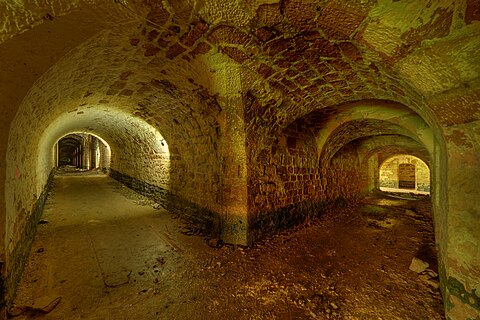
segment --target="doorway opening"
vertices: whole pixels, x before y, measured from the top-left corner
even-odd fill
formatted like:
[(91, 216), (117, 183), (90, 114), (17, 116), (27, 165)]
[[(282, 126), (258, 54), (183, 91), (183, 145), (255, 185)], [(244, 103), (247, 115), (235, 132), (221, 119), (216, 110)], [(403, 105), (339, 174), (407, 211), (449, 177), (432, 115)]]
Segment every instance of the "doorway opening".
[(430, 195), (430, 170), (427, 164), (421, 159), (411, 155), (403, 154), (401, 155), (396, 155), (387, 159), (380, 165), (379, 176), (379, 187), (381, 191), (392, 192), (421, 194)]

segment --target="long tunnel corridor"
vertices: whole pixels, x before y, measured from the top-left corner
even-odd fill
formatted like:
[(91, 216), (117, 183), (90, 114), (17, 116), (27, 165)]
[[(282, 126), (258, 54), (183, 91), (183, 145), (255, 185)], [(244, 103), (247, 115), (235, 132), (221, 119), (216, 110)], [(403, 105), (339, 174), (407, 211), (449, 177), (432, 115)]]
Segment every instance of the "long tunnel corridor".
[(478, 0), (94, 0), (16, 1), (0, 1), (0, 319), (31, 316), (33, 306), (47, 303), (48, 317), (99, 319), (134, 318), (221, 319), (431, 319), (468, 320), (480, 318), (480, 46), (480, 14)]
[[(45, 209), (15, 302), (18, 319), (29, 319), (58, 304), (48, 315), (49, 319), (302, 319), (308, 316), (314, 319), (374, 319), (378, 314), (388, 315), (388, 319), (442, 319), (442, 304), (438, 287), (438, 273), (429, 199), (401, 199), (383, 194), (371, 195), (360, 203), (328, 211), (320, 220), (310, 221), (309, 225), (284, 233), (253, 247), (232, 246), (210, 241), (210, 247), (192, 226), (176, 218), (152, 201), (136, 193), (105, 175), (93, 172), (56, 175)], [(408, 267), (413, 257), (418, 257), (429, 263), (429, 268), (417, 274)]]
[[(166, 304), (171, 299), (184, 299), (188, 294), (188, 288), (175, 282), (175, 274), (181, 277), (193, 248), (186, 240), (179, 239), (177, 223), (164, 211), (154, 209), (151, 205), (152, 201), (139, 195), (105, 175), (89, 172), (63, 174), (56, 176), (32, 250), (31, 259), (25, 272), (25, 277), (20, 285), (16, 305), (44, 307), (58, 298), (62, 300), (57, 309), (48, 316), (53, 319), (159, 319), (155, 312), (159, 312), (158, 303)], [(36, 312), (26, 312), (27, 320)], [(163, 299), (154, 299), (161, 292)]]

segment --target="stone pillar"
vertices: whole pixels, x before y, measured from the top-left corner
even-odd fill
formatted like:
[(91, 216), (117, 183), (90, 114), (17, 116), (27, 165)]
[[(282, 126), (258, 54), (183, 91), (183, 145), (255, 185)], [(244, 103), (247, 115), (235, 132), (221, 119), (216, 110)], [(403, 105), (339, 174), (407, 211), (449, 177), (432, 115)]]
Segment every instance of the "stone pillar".
[(78, 148), (74, 151), (72, 159), (72, 165), (76, 167), (78, 167), (77, 164), (77, 154)]
[(379, 172), (378, 155), (376, 154), (367, 159), (368, 173), (368, 187), (366, 191), (366, 193), (373, 191), (375, 189), (379, 189)]
[(480, 190), (480, 131), (480, 119), (467, 124), (450, 126), (446, 130), (446, 135), (448, 154), (448, 196), (447, 237), (444, 278), (446, 285), (445, 307), (447, 319), (480, 319)]
[(88, 135), (85, 135), (82, 141), (83, 150), (82, 157), (82, 168), (85, 169), (90, 170), (91, 168), (91, 163), (92, 141), (92, 136)]
[(232, 62), (221, 54), (211, 57), (211, 65), (215, 70), (215, 78), (216, 90), (219, 94), (218, 101), (222, 109), (220, 117), (221, 142), (220, 146), (221, 150), (222, 204), (223, 211), (222, 216), (221, 235), (223, 242), (234, 244), (248, 245), (248, 221), (247, 191), (246, 144), (244, 114), (244, 107), (241, 90), (242, 86), (241, 66)]
[(76, 160), (77, 164), (76, 166), (81, 169), (82, 167), (83, 169), (82, 154), (83, 150), (81, 144), (77, 149), (76, 156)]
[(99, 141), (96, 137), (92, 137), (92, 144), (91, 157), (92, 169), (95, 169), (99, 167), (99, 159), (97, 159), (97, 152), (99, 152)]

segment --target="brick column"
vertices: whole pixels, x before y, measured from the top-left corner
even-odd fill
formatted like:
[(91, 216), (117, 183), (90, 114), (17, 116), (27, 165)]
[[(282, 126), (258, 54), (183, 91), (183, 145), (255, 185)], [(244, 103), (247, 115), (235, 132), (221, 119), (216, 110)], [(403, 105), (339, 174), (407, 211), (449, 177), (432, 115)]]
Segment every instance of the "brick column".
[(221, 198), (223, 211), (222, 215), (221, 236), (223, 241), (227, 243), (247, 245), (248, 241), (247, 237), (248, 225), (246, 147), (243, 98), (241, 92), (242, 83), (241, 72), (241, 66), (226, 60), (224, 56), (218, 55), (213, 57), (212, 65), (215, 70), (215, 79), (216, 89), (219, 93), (218, 102), (222, 108), (222, 112), (219, 118), (220, 126), (220, 132), (221, 176), (222, 193)]
[(444, 275), (443, 279), (446, 283), (446, 297), (444, 297), (447, 319), (480, 319), (480, 198), (479, 194), (480, 184), (480, 139), (479, 120), (467, 124), (455, 125), (447, 128), (446, 133), (448, 156), (448, 196), (447, 237)]

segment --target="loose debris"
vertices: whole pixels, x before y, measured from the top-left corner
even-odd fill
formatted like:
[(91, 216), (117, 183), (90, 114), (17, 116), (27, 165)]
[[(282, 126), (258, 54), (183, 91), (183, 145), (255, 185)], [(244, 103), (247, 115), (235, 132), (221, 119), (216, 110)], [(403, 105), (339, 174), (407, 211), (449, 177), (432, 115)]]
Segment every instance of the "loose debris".
[(411, 265), (410, 263), (409, 269), (417, 273), (421, 273), (425, 271), (429, 266), (429, 264), (415, 257), (413, 259), (412, 257)]
[[(162, 220), (162, 227), (155, 226), (154, 219), (145, 219), (145, 224), (138, 223), (135, 234), (141, 234), (143, 229), (158, 236), (160, 249), (153, 245), (133, 251), (146, 260), (130, 264), (128, 258), (121, 261), (124, 267), (113, 282), (115, 274), (110, 274), (104, 288), (99, 277), (92, 280), (93, 286), (100, 281), (102, 288), (100, 295), (92, 298), (107, 301), (92, 310), (91, 305), (75, 305), (74, 309), (67, 307), (80, 294), (93, 294), (87, 290), (79, 291), (78, 283), (87, 279), (70, 279), (65, 284), (57, 280), (55, 287), (63, 287), (64, 293), (77, 280), (77, 285), (72, 287), (73, 297), (63, 297), (67, 302), (58, 307), (54, 315), (67, 319), (80, 317), (93, 318), (101, 314), (100, 318), (124, 318), (152, 320), (157, 319), (319, 319), (378, 319), (413, 320), (418, 319), (443, 320), (443, 307), (438, 284), (438, 273), (432, 220), (429, 199), (410, 200), (372, 196), (357, 204), (346, 204), (341, 208), (327, 208), (318, 216), (303, 224), (247, 247), (224, 244), (216, 238), (205, 238), (201, 231), (184, 222), (182, 216), (173, 216), (171, 220)], [(29, 305), (28, 301), (34, 286), (40, 286), (38, 279), (45, 279), (45, 274), (34, 274), (46, 268), (36, 268), (29, 276), (28, 287), (23, 290), (24, 301), (17, 305)], [(54, 250), (50, 242), (33, 246), (49, 248), (42, 254), (30, 255), (42, 263)], [(410, 271), (409, 267), (414, 257), (423, 263), (419, 273)], [(131, 230), (132, 220), (126, 226), (116, 220), (116, 225), (126, 230)], [(128, 194), (127, 188), (118, 187), (119, 192)], [(133, 270), (127, 279), (124, 273)], [(143, 199), (132, 195), (134, 201)], [(149, 253), (145, 256), (141, 255), (142, 250)]]

